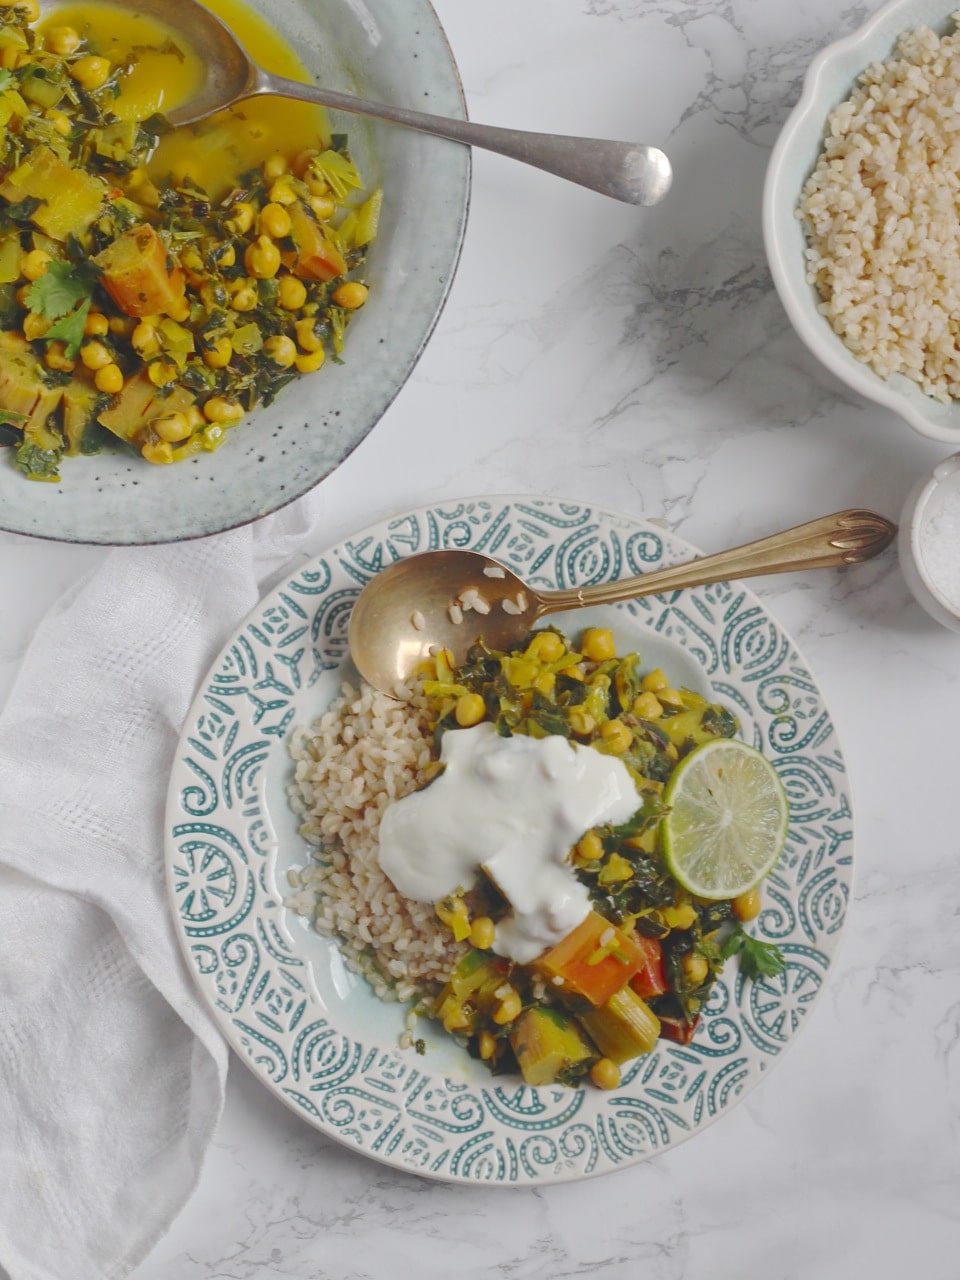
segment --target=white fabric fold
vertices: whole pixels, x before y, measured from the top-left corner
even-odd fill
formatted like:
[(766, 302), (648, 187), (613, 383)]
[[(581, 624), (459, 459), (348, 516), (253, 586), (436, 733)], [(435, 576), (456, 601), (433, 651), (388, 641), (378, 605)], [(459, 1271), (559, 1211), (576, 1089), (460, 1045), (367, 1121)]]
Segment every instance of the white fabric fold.
[(179, 950), (167, 904), (163, 859), (163, 820), (167, 782), (179, 732), (196, 689), (220, 648), (258, 600), (268, 580), (303, 544), (316, 493), (253, 526), (174, 547), (116, 548), (44, 618), (31, 643), (0, 721), (0, 1264), (14, 1280), (109, 1280), (127, 1275), (163, 1234), (194, 1188), (223, 1105), (227, 1049), (198, 995)]

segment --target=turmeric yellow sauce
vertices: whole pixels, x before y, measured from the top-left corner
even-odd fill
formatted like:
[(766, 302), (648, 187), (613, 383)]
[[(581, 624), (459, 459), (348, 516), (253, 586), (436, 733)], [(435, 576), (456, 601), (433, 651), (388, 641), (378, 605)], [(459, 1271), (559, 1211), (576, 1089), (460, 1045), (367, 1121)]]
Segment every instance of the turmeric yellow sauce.
[[(224, 195), (246, 170), (277, 153), (294, 155), (317, 144), (318, 137), (329, 142), (329, 126), (323, 109), (282, 99), (262, 97), (248, 101), (198, 126), (179, 129), (162, 137), (146, 170), (155, 181), (170, 176), (177, 182), (202, 180), (207, 191), (216, 198)], [(203, 65), (182, 34), (153, 18), (109, 5), (84, 4), (60, 9), (38, 27), (43, 36), (65, 25), (79, 31), (88, 48), (102, 54), (116, 67), (133, 64), (118, 80), (119, 94), (111, 110), (122, 120), (142, 120), (188, 102), (203, 81)], [(211, 0), (206, 6), (223, 19), (246, 47), (256, 51), (257, 61), (269, 72), (306, 83), (311, 79), (296, 55), (258, 15), (232, 0)]]
[[(96, 452), (111, 435), (160, 465), (219, 448), (231, 427), (256, 405), (269, 402), (291, 378), (320, 370), (329, 355), (340, 358), (347, 323), (368, 297), (362, 266), (378, 226), (381, 192), (366, 193), (343, 136), (331, 137), (324, 113), (308, 105), (261, 97), (194, 127), (170, 130), (163, 113), (189, 99), (202, 80), (203, 68), (182, 37), (157, 20), (108, 5), (78, 5), (58, 9), (40, 26), (37, 0), (0, 7), (0, 446), (9, 446), (14, 464), (31, 479), (57, 480), (61, 458)], [(269, 71), (300, 80), (309, 78), (296, 56), (259, 17), (232, 0), (211, 3)]]

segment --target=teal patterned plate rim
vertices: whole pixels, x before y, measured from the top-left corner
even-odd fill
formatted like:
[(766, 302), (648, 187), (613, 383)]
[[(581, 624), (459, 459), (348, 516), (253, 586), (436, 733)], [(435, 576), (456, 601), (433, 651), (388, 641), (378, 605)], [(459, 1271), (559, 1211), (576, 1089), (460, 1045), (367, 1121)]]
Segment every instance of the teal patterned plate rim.
[(529, 1088), (518, 1077), (492, 1077), (445, 1036), (419, 1024), (428, 1052), (399, 1049), (406, 1009), (380, 1001), (344, 964), (338, 948), (286, 904), (288, 871), (306, 866), (311, 855), (285, 797), (293, 772), (287, 744), (294, 727), (316, 720), (351, 674), (346, 637), (351, 604), (364, 583), (388, 562), (449, 545), (486, 551), (540, 587), (571, 587), (636, 574), (698, 554), (694, 548), (657, 525), (576, 502), (532, 497), (482, 497), (435, 504), (373, 524), (305, 564), (267, 595), (234, 634), (203, 681), (185, 723), (171, 776), (166, 817), (166, 869), (176, 929), (188, 966), (230, 1046), (269, 1090), (322, 1133), (384, 1164), (449, 1182), (527, 1185), (578, 1179), (628, 1166), (684, 1141), (729, 1110), (775, 1065), (808, 1016), (834, 959), (852, 886), (852, 812), (847, 773), (832, 718), (805, 660), (759, 599), (740, 583), (724, 583), (556, 617), (570, 632), (601, 620), (613, 627), (620, 650), (634, 649), (673, 678), (728, 705), (740, 718), (743, 735), (772, 759), (790, 798), (790, 831), (784, 852), (767, 883), (755, 934), (780, 946), (787, 964), (780, 978), (746, 982), (731, 961), (716, 986), (690, 1046), (661, 1041), (653, 1052), (629, 1065), (618, 1090)]

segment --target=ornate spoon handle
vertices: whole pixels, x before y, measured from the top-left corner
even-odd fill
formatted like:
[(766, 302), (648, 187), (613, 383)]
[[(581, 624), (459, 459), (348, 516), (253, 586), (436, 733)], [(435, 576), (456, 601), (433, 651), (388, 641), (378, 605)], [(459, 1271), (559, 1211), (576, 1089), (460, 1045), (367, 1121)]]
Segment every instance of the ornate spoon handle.
[(839, 567), (863, 562), (885, 549), (897, 534), (897, 527), (883, 516), (867, 510), (848, 509), (800, 525), (768, 537), (722, 552), (639, 576), (583, 588), (540, 593), (537, 616), (564, 609), (623, 601), (641, 596), (738, 578), (815, 568)]

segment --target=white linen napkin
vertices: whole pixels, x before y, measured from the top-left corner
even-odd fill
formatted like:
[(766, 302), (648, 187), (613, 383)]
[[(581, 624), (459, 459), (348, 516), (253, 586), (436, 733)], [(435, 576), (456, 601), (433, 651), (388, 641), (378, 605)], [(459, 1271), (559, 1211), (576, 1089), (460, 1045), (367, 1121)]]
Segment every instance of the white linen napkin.
[(165, 792), (179, 731), (200, 679), (236, 625), (254, 607), (268, 578), (303, 544), (315, 493), (267, 519), (223, 535), (173, 546), (115, 549), (49, 613), (32, 641), (0, 722), (0, 1263), (14, 1280), (108, 1280), (127, 1274), (162, 1235), (194, 1188), (222, 1106), (227, 1064), (226, 1046), (200, 1001), (178, 948), (167, 906), (162, 856)]

